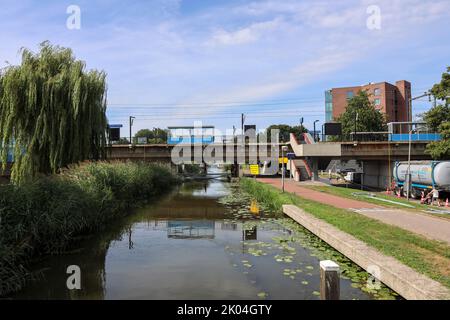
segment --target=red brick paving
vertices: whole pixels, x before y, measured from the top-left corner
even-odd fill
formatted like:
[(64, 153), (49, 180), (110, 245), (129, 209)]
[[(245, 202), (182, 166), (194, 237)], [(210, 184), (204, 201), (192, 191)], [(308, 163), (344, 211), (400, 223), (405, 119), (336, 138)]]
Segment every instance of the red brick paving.
[[(298, 195), (307, 199), (331, 205), (339, 208), (346, 209), (381, 208), (383, 207), (377, 205), (361, 201), (343, 198), (338, 196), (332, 195), (322, 192), (309, 189), (310, 188), (301, 187), (297, 182), (289, 180), (285, 180), (285, 191), (290, 193), (294, 193)], [(256, 180), (265, 183), (281, 189), (281, 179), (271, 178), (259, 178)]]

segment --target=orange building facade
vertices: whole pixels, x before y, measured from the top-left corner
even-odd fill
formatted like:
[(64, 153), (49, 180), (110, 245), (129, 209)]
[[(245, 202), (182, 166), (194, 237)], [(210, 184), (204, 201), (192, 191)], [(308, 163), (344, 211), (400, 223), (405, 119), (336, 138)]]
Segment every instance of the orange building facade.
[(407, 80), (396, 81), (395, 85), (386, 82), (372, 83), (366, 85), (350, 87), (334, 88), (325, 92), (325, 104), (326, 122), (330, 122), (336, 120), (341, 114), (345, 112), (347, 106), (348, 100), (362, 90), (365, 90), (369, 95), (369, 100), (374, 104), (376, 108), (386, 116), (386, 122), (400, 122), (412, 120), (410, 99), (411, 97), (411, 84)]

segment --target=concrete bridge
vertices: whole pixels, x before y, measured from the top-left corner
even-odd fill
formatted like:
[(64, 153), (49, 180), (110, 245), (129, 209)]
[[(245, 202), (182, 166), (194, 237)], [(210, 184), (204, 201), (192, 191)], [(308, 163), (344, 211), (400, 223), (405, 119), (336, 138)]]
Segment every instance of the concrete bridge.
[[(408, 160), (409, 148), (409, 141), (396, 141), (348, 142), (299, 143), (297, 139), (291, 133), (290, 145), (297, 159), (303, 159), (311, 172), (311, 176), (312, 180), (318, 180), (318, 170), (325, 170), (331, 160), (355, 160), (361, 163), (364, 185), (377, 188), (385, 188), (389, 184), (392, 177), (392, 169), (395, 161), (404, 161)], [(429, 141), (411, 141), (411, 160), (428, 160), (432, 158), (424, 152)], [(297, 177), (301, 177), (298, 173)]]

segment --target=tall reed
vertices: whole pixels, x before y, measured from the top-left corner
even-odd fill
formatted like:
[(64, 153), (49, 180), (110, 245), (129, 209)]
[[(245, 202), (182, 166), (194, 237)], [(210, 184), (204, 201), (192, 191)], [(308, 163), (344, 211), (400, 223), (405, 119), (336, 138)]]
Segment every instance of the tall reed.
[(0, 185), (0, 296), (19, 290), (31, 275), (25, 268), (32, 257), (47, 254), (57, 254), (65, 250), (78, 235), (91, 233), (102, 228), (114, 219), (128, 214), (132, 208), (143, 202), (149, 201), (168, 190), (178, 181), (167, 167), (155, 164), (135, 163), (110, 163), (100, 162), (74, 167), (59, 175), (42, 178), (28, 184), (20, 185)]

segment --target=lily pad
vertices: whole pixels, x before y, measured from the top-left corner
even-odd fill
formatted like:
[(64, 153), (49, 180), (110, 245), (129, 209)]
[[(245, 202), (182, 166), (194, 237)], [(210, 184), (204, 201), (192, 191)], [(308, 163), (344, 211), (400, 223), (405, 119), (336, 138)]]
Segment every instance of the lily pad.
[(260, 298), (265, 298), (269, 295), (268, 294), (264, 292), (261, 292), (256, 295)]

